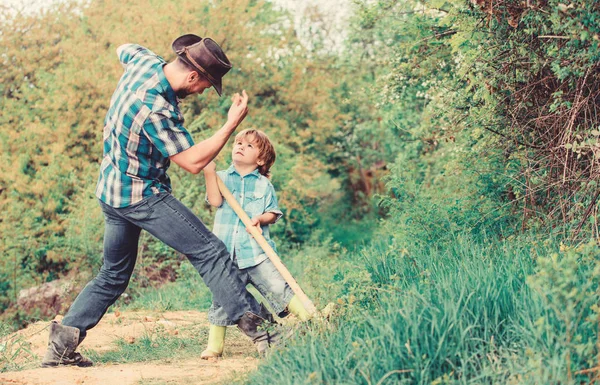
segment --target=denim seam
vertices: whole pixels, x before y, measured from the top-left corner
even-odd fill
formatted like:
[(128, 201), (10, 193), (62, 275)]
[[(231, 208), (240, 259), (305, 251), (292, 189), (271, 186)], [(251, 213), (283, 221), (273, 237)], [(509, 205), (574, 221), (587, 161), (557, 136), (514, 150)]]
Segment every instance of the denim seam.
[(209, 312), (208, 318), (209, 324), (217, 326), (232, 326), (236, 324), (236, 323), (232, 321), (228, 318), (224, 320), (225, 319), (219, 319), (213, 315)]
[[(212, 247), (215, 253), (219, 252), (216, 247), (213, 242), (212, 242), (192, 223), (183, 215), (175, 208), (169, 204), (168, 200), (165, 200), (165, 204), (173, 211), (178, 215), (197, 233)], [(233, 281), (229, 277), (225, 277), (230, 285), (233, 285)], [(217, 258), (218, 261), (224, 266), (223, 258)], [(248, 308), (251, 309), (249, 302), (248, 304)]]
[(218, 250), (212, 242), (192, 223), (181, 213), (167, 201), (163, 202), (181, 218), (199, 235), (201, 236), (204, 241), (212, 247), (215, 252), (219, 251)]
[[(260, 283), (250, 282), (260, 293), (263, 297), (269, 304), (271, 306), (275, 313), (279, 313), (285, 310), (290, 301), (294, 294), (291, 288), (288, 293), (284, 295), (281, 301), (277, 298), (269, 293), (264, 284)], [(289, 288), (287, 281), (285, 287)]]

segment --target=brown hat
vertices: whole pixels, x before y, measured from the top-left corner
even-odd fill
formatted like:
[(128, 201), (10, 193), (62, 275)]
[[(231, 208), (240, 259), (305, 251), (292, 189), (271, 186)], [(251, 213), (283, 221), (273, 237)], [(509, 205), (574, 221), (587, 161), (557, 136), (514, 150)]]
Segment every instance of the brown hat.
[(202, 38), (196, 35), (191, 34), (187, 34), (176, 38), (172, 44), (172, 48), (180, 59), (196, 70), (207, 78), (221, 97), (222, 91), (222, 78), (232, 67), (231, 63), (219, 45), (213, 40), (209, 38)]

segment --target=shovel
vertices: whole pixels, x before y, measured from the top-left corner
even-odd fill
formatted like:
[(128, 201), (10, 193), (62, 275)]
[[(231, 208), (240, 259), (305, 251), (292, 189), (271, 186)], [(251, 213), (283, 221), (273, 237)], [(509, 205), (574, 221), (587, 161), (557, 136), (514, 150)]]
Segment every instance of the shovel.
[(298, 297), (308, 313), (313, 316), (316, 312), (316, 308), (312, 302), (300, 287), (289, 271), (282, 262), (277, 254), (256, 227), (252, 225), (251, 219), (249, 217), (225, 185), (221, 179), (217, 175), (217, 182), (220, 192), (241, 220), (268, 257), (285, 280), (293, 291)]

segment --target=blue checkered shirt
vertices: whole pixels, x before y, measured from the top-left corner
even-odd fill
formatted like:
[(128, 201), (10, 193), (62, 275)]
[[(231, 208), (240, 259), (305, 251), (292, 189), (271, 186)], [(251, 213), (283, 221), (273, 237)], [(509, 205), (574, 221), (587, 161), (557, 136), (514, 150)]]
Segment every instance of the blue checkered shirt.
[[(279, 209), (274, 189), (269, 179), (262, 175), (256, 170), (251, 173), (241, 177), (232, 164), (227, 170), (217, 172), (218, 175), (251, 219), (267, 212), (271, 212), (277, 215), (276, 221), (283, 215)], [(245, 226), (227, 202), (224, 199), (222, 205), (217, 209), (213, 231), (217, 237), (223, 241), (231, 255), (235, 255), (239, 269), (254, 267), (268, 258), (260, 246), (246, 230)], [(276, 250), (275, 244), (270, 238), (268, 225), (263, 225), (262, 234), (272, 248)]]
[(117, 50), (118, 57), (125, 70), (111, 99), (110, 106), (104, 122), (104, 145), (103, 158), (96, 190), (96, 196), (105, 203), (113, 207), (125, 207), (140, 201), (144, 198), (160, 192), (171, 192), (170, 179), (166, 173), (170, 163), (169, 157), (187, 149), (193, 145), (193, 140), (183, 125), (184, 119), (178, 106), (179, 101), (166, 78), (163, 67), (166, 63), (162, 58), (145, 48), (134, 44), (121, 45)]

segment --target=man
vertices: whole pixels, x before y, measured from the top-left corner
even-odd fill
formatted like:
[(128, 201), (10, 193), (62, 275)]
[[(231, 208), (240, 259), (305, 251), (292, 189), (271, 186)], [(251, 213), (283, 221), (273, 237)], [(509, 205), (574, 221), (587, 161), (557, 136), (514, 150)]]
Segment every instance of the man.
[(177, 38), (171, 45), (178, 57), (170, 63), (140, 45), (128, 44), (118, 47), (117, 53), (124, 68), (124, 72), (112, 97), (104, 128), (104, 153), (96, 193), (105, 217), (104, 258), (100, 272), (80, 293), (60, 324), (51, 322), (48, 349), (42, 363), (43, 368), (64, 365), (91, 366), (92, 362), (75, 351), (90, 329), (98, 323), (107, 310), (126, 289), (135, 265), (140, 233), (142, 228), (188, 258), (212, 292), (214, 300), (223, 305), (230, 319), (235, 320), (239, 329), (253, 340), (261, 354), (280, 336), (276, 333), (266, 331), (265, 325), (272, 322), (271, 315), (249, 294), (229, 256), (225, 245), (185, 206), (171, 195), (170, 179), (166, 173), (171, 161), (193, 174), (199, 173), (219, 152), (246, 115), (248, 98), (245, 91), (233, 96), (226, 123), (211, 137), (194, 145), (192, 138), (183, 125), (184, 119), (178, 106), (179, 100), (193, 94), (200, 94), (212, 85), (220, 96), (222, 92), (222, 78), (231, 68), (231, 64), (219, 45), (211, 39), (189, 34)]

